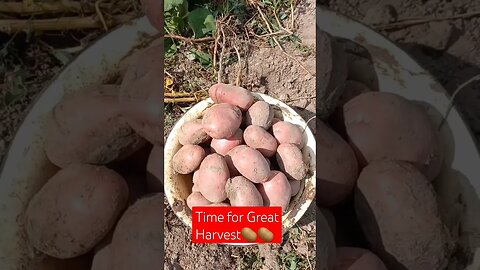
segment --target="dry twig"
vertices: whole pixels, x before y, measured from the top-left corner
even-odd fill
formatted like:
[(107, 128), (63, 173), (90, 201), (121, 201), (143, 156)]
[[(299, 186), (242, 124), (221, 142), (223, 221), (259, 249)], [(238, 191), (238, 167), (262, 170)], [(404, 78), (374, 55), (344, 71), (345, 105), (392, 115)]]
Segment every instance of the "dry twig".
[(219, 60), (219, 69), (217, 75), (217, 82), (220, 83), (222, 82), (223, 64), (223, 59), (224, 55), (225, 47), (226, 40), (225, 35), (223, 28), (223, 26), (220, 27), (220, 28), (222, 35), (222, 46), (220, 55)]
[(187, 42), (193, 43), (208, 42), (213, 41), (216, 39), (212, 37), (196, 38), (189, 38), (173, 34), (167, 34), (163, 36), (166, 38), (169, 38), (181, 40)]
[(105, 32), (108, 32), (108, 27), (105, 20), (102, 12), (100, 8), (100, 5), (103, 0), (97, 0), (95, 3), (95, 8), (97, 15), (99, 18), (104, 28)]

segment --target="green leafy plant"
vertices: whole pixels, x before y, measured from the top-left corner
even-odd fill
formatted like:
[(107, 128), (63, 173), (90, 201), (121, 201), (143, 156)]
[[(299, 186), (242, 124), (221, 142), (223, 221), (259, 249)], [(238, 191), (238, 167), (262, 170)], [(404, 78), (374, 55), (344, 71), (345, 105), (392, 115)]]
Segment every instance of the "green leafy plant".
[(164, 0), (165, 27), (166, 33), (182, 33), (185, 28), (185, 19), (188, 14), (188, 2), (185, 0)]
[(195, 38), (200, 38), (206, 36), (207, 34), (214, 33), (216, 29), (216, 24), (215, 19), (212, 14), (208, 9), (204, 8), (198, 8), (188, 13), (188, 21), (189, 25), (193, 31)]

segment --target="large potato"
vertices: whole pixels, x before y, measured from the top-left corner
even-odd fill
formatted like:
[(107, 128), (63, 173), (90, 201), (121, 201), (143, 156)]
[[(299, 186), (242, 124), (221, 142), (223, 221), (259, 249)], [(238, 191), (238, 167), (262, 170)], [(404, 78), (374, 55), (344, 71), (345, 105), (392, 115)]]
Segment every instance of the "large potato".
[(269, 129), (272, 124), (274, 116), (274, 111), (271, 105), (264, 101), (257, 101), (249, 108), (245, 115), (245, 125), (254, 125), (259, 126), (265, 129)]
[(214, 105), (206, 110), (202, 120), (203, 130), (211, 137), (217, 139), (229, 138), (235, 135), (241, 124), (242, 120), (242, 114), (240, 110), (236, 106), (225, 103)]
[(215, 203), (224, 201), (227, 197), (225, 190), (225, 186), (226, 182), (230, 176), (229, 170), (224, 158), (220, 155), (215, 153), (207, 156), (202, 162), (199, 169), (198, 173), (198, 177), (196, 181), (199, 190), (204, 197), (211, 202)]
[(245, 129), (244, 134), (244, 141), (248, 146), (257, 150), (264, 156), (268, 158), (274, 156), (276, 152), (278, 144), (276, 139), (262, 127), (254, 125), (250, 125)]
[(50, 256), (63, 259), (75, 257), (86, 253), (105, 237), (117, 220), (119, 215), (126, 205), (128, 197), (128, 188), (123, 178), (115, 172), (104, 167), (89, 165), (71, 165), (59, 171), (51, 178), (31, 200), (26, 211), (25, 220), (26, 231), (31, 244), (37, 249)]
[(336, 251), (336, 260), (334, 270), (388, 270), (384, 264), (376, 255), (369, 251), (365, 249), (352, 247), (339, 247)]
[(202, 119), (197, 119), (186, 122), (182, 125), (179, 131), (178, 138), (179, 142), (183, 145), (191, 144), (195, 144), (196, 145), (206, 143), (210, 138), (207, 133), (203, 130)]
[(90, 90), (80, 91), (68, 96), (55, 106), (47, 121), (47, 131), (45, 145), (45, 150), (48, 157), (54, 164), (60, 167), (64, 167), (74, 163), (105, 164), (127, 157), (144, 146), (145, 141), (134, 132), (122, 117), (120, 108), (118, 104), (118, 87), (111, 85), (103, 85)]
[(175, 171), (181, 174), (189, 174), (194, 172), (200, 165), (202, 161), (206, 155), (205, 150), (201, 146), (195, 145), (185, 145), (179, 149), (175, 154), (172, 159), (172, 166)]
[(155, 145), (150, 153), (147, 165), (147, 184), (149, 192), (162, 192), (164, 187), (163, 186), (163, 180), (164, 174), (163, 176), (164, 159), (163, 146)]
[(274, 123), (272, 126), (272, 132), (275, 138), (277, 139), (279, 144), (289, 143), (294, 144), (302, 149), (305, 143), (304, 136), (303, 138), (302, 130), (296, 125), (286, 121), (274, 121)]
[(260, 193), (253, 183), (246, 178), (242, 176), (238, 176), (228, 179), (225, 187), (227, 194), (227, 196), (230, 202), (231, 206), (263, 206), (263, 201), (262, 197)]
[(164, 113), (162, 84), (164, 84), (163, 79), (163, 44), (159, 44), (145, 49), (129, 66), (123, 79), (120, 90), (120, 103), (123, 114), (126, 118), (130, 126), (139, 134), (153, 144), (159, 145), (163, 144), (163, 138)]
[(357, 191), (355, 195), (355, 206), (359, 222), (367, 239), (371, 245), (373, 251), (381, 258), (388, 268), (392, 270), (403, 269), (428, 270), (437, 269), (444, 269), (449, 257), (449, 236), (439, 217), (439, 211), (433, 188), (423, 174), (414, 166), (406, 162), (390, 161), (371, 162), (360, 174), (357, 184)]
[(209, 90), (209, 94), (212, 99), (216, 103), (226, 103), (234, 105), (244, 111), (248, 110), (253, 103), (255, 101), (251, 92), (241, 87), (225, 84), (219, 83), (212, 86)]
[(268, 163), (263, 155), (257, 150), (247, 146), (247, 147), (242, 148), (237, 151), (230, 154), (233, 164), (236, 169), (243, 176), (255, 183), (261, 183), (267, 180), (270, 172), (270, 168)]
[(239, 145), (243, 142), (243, 131), (240, 129), (238, 129), (235, 134), (231, 137), (223, 139), (212, 139), (211, 143), (211, 147), (212, 151), (221, 155), (224, 156), (231, 150), (235, 147)]
[(443, 152), (439, 143), (437, 131), (425, 111), (417, 105), (395, 94), (382, 92), (368, 92), (360, 95), (348, 102), (343, 109), (346, 131), (351, 144), (356, 152), (357, 158), (362, 166), (372, 161), (386, 159), (407, 161), (415, 164), (426, 174), (428, 179), (432, 180), (439, 174), (443, 160)]
[(358, 164), (354, 153), (349, 144), (320, 120), (316, 120), (316, 135), (317, 153), (316, 157), (317, 161), (317, 200), (322, 206), (329, 207), (334, 205), (340, 202), (353, 192), (358, 174)]
[(229, 169), (230, 175), (232, 177), (241, 175), (239, 171), (235, 168), (235, 166), (233, 162), (232, 156), (234, 156), (241, 150), (249, 146), (245, 145), (239, 145), (230, 150), (225, 156), (225, 160)]
[(282, 172), (278, 171), (271, 171), (267, 181), (257, 184), (258, 189), (263, 198), (264, 206), (281, 206), (284, 213), (287, 210), (290, 202), (291, 194), (292, 193), (290, 184), (286, 176)]
[(150, 197), (143, 198), (127, 209), (119, 221), (114, 232), (112, 242), (110, 246), (112, 269), (119, 270), (130, 270), (134, 269), (151, 270), (162, 269), (164, 264), (163, 258), (159, 255), (163, 253), (164, 245), (164, 236), (163, 231), (164, 221), (163, 208), (164, 196), (161, 194), (157, 194)]
[(303, 156), (301, 151), (296, 145), (292, 144), (280, 144), (277, 149), (276, 159), (279, 167), (285, 174), (289, 179), (298, 181), (303, 180), (306, 176), (308, 170), (307, 166), (303, 160)]

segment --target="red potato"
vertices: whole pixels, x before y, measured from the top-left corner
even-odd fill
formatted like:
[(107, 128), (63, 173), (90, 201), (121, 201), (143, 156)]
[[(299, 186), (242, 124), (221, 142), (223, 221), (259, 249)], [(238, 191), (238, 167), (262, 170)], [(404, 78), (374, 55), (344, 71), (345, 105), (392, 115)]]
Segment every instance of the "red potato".
[(192, 187), (192, 193), (195, 192), (200, 192), (200, 191), (197, 184), (194, 183)]
[(240, 110), (245, 111), (249, 109), (252, 104), (253, 104), (254, 100), (253, 96), (251, 92), (241, 87), (225, 84), (219, 83), (212, 86), (209, 90), (209, 94), (213, 101), (218, 104), (222, 103), (226, 103), (231, 104), (237, 106)]
[(50, 256), (62, 259), (72, 258), (85, 254), (106, 236), (127, 204), (128, 194), (128, 188), (123, 178), (115, 172), (102, 166), (80, 165), (74, 164), (61, 170), (51, 178), (31, 200), (26, 211), (25, 218), (26, 232), (32, 246)]
[(198, 178), (197, 182), (198, 188), (203, 196), (208, 200), (215, 203), (222, 202), (228, 197), (225, 190), (225, 184), (230, 176), (229, 170), (224, 158), (220, 155), (215, 153), (207, 156), (202, 162), (200, 166)]
[(232, 154), (231, 157), (234, 166), (242, 176), (246, 177), (246, 178), (255, 183), (260, 183), (264, 182), (268, 179), (270, 172), (270, 168), (268, 163), (263, 155), (257, 150), (250, 147), (245, 147)]
[(257, 150), (264, 156), (268, 158), (274, 156), (278, 145), (276, 139), (262, 127), (253, 125), (250, 125), (245, 129), (244, 134), (244, 141), (248, 146)]
[(235, 168), (232, 157), (233, 156), (242, 149), (243, 149), (249, 146), (244, 145), (240, 145), (236, 147), (235, 147), (231, 150), (225, 155), (225, 160), (229, 169), (230, 175), (231, 177), (235, 176), (239, 176), (241, 175), (239, 171)]
[(120, 89), (120, 105), (122, 108), (122, 112), (131, 127), (139, 134), (153, 144), (162, 145), (164, 136), (163, 132), (164, 118), (163, 93), (162, 89), (163, 81), (163, 41), (162, 43), (145, 49), (129, 66), (123, 79)]
[(189, 121), (183, 124), (180, 129), (179, 132), (178, 139), (180, 143), (180, 144), (184, 145), (191, 144), (197, 145), (202, 144), (207, 142), (211, 139), (205, 131), (203, 130), (202, 119), (194, 119), (196, 120)]
[(112, 269), (111, 264), (111, 252), (109, 244), (96, 253), (94, 256), (91, 268), (91, 270), (107, 270)]
[(385, 264), (374, 254), (368, 250), (360, 248), (350, 247), (339, 247), (336, 251), (336, 256), (335, 265), (333, 269), (334, 270), (387, 270)]
[(194, 184), (197, 183), (199, 174), (199, 170), (198, 170), (194, 171), (194, 172), (192, 176), (192, 181)]
[(287, 143), (294, 144), (302, 149), (305, 143), (304, 136), (303, 138), (302, 130), (297, 126), (289, 122), (284, 121), (280, 121), (273, 124), (272, 128), (272, 132), (274, 136), (277, 140), (279, 144), (285, 144)]
[(292, 180), (296, 180), (298, 181), (303, 180), (306, 176), (308, 170), (307, 166), (303, 160), (303, 156), (301, 151), (296, 145), (292, 144), (280, 144), (277, 149), (276, 159), (279, 166), (282, 172), (284, 172), (288, 179)]
[(302, 181), (293, 180), (289, 180), (289, 181), (291, 188), (291, 197), (297, 195), (300, 190), (303, 183), (302, 182)]
[(203, 159), (205, 158), (206, 154), (204, 150), (201, 146), (195, 145), (185, 145), (178, 150), (175, 154), (172, 159), (172, 166), (174, 170), (178, 173), (183, 174), (189, 174), (195, 171), (200, 165)]
[(316, 157), (317, 171), (316, 175), (317, 179), (317, 201), (321, 206), (330, 207), (339, 203), (352, 193), (355, 186), (358, 175), (358, 163), (354, 151), (346, 141), (339, 135), (332, 130), (320, 120), (316, 120), (316, 137), (317, 153)]
[(271, 105), (264, 101), (257, 101), (249, 108), (245, 115), (245, 125), (254, 125), (259, 126), (265, 129), (269, 129), (272, 125), (273, 120), (274, 116), (274, 111)]
[(145, 13), (151, 24), (160, 32), (163, 28), (163, 2), (158, 0), (142, 0), (142, 1), (144, 7)]
[(242, 119), (242, 114), (240, 110), (236, 106), (225, 103), (214, 105), (206, 110), (202, 122), (203, 128), (206, 133), (211, 137), (216, 139), (229, 138), (235, 135), (241, 124)]
[(212, 152), (217, 153), (223, 156), (225, 156), (230, 150), (239, 145), (243, 142), (243, 131), (239, 128), (236, 133), (231, 137), (224, 139), (212, 139), (211, 144), (211, 146)]
[(163, 229), (164, 223), (163, 206), (164, 198), (163, 194), (157, 194), (152, 196), (141, 199), (127, 209), (119, 221), (115, 229), (111, 245), (111, 257), (112, 267), (109, 269), (122, 270), (130, 270), (134, 269), (151, 270), (163, 269), (164, 261), (160, 255), (164, 250)]
[(163, 179), (164, 175), (163, 174), (164, 160), (163, 146), (155, 145), (152, 150), (149, 157), (147, 165), (147, 187), (150, 192), (163, 192)]
[(211, 202), (204, 197), (200, 192), (192, 192), (187, 198), (186, 203), (187, 201), (187, 206), (191, 209), (195, 206), (207, 206), (212, 204), (212, 202)]
[(428, 179), (433, 180), (439, 174), (443, 161), (443, 154), (436, 129), (425, 111), (417, 105), (395, 94), (382, 92), (371, 92), (362, 94), (351, 100), (343, 107), (344, 121), (350, 143), (356, 152), (357, 158), (362, 167), (370, 162), (385, 159), (407, 161), (417, 165), (421, 171), (425, 173)]
[(267, 181), (256, 185), (258, 189), (263, 198), (264, 206), (281, 206), (284, 213), (287, 210), (289, 205), (292, 191), (290, 184), (286, 176), (282, 172), (278, 171), (271, 171), (270, 175)]
[(120, 108), (117, 103), (118, 95), (118, 86), (104, 85), (91, 90), (80, 91), (66, 97), (56, 105), (47, 120), (47, 131), (45, 145), (45, 150), (48, 157), (54, 164), (62, 168), (74, 163), (105, 164), (126, 158), (140, 149), (145, 145), (145, 141), (133, 131), (122, 117)]
[(421, 172), (413, 165), (405, 162), (393, 161), (380, 161), (371, 163), (363, 169), (357, 182), (357, 187), (355, 195), (355, 207), (358, 219), (366, 238), (372, 249), (383, 261), (389, 270), (403, 269), (428, 270), (435, 269), (445, 269), (451, 250), (450, 237), (446, 228), (439, 216), (439, 211), (435, 192), (431, 184)]
[(262, 197), (260, 193), (253, 183), (246, 178), (242, 176), (238, 176), (228, 179), (225, 187), (227, 194), (227, 196), (230, 202), (231, 206), (263, 206), (263, 201)]

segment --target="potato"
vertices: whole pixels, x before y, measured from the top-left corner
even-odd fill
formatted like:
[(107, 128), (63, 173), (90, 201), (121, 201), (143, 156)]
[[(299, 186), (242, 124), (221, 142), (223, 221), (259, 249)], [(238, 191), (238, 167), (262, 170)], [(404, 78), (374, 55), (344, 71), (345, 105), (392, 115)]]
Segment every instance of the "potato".
[(208, 200), (215, 203), (224, 201), (227, 197), (227, 194), (225, 190), (225, 186), (226, 182), (230, 176), (228, 168), (224, 158), (220, 155), (215, 153), (207, 156), (202, 162), (199, 169), (198, 174), (198, 178), (196, 183), (202, 195)]
[(208, 206), (230, 206), (230, 204), (228, 203), (222, 202), (220, 203), (213, 203)]
[(373, 91), (367, 86), (363, 83), (358, 81), (352, 80), (347, 80), (346, 82), (345, 89), (342, 95), (339, 103), (339, 107), (343, 107), (347, 102), (359, 95), (365, 93)]
[(225, 187), (227, 194), (227, 196), (230, 202), (231, 206), (263, 206), (263, 200), (261, 195), (258, 190), (253, 183), (246, 178), (242, 176), (238, 176), (228, 179)]
[(91, 270), (107, 270), (112, 269), (111, 266), (111, 250), (109, 245), (107, 245), (95, 254), (93, 260), (91, 268)]
[(245, 111), (249, 109), (252, 104), (253, 104), (254, 100), (253, 96), (251, 92), (241, 87), (225, 84), (219, 83), (212, 86), (209, 90), (209, 94), (213, 101), (218, 104), (222, 103), (226, 103), (231, 104), (237, 106), (240, 110)]
[(243, 131), (240, 129), (238, 129), (235, 134), (231, 137), (224, 139), (212, 139), (211, 144), (211, 146), (212, 152), (217, 153), (223, 156), (225, 156), (230, 150), (239, 145), (243, 142)]
[(151, 24), (159, 31), (163, 30), (163, 6), (162, 1), (154, 0), (142, 0), (143, 5), (144, 7), (145, 13)]
[[(90, 269), (91, 261), (91, 256), (87, 255), (82, 256), (69, 259), (59, 259), (48, 256), (43, 255), (35, 256), (35, 257), (31, 263), (29, 264), (29, 268), (17, 268), (20, 269), (45, 270), (86, 270)], [(21, 265), (24, 267), (26, 265)]]
[(206, 143), (210, 138), (207, 133), (203, 130), (202, 119), (194, 119), (196, 120), (189, 121), (183, 124), (179, 130), (178, 139), (180, 143), (180, 144), (185, 145), (190, 144), (194, 144), (196, 145)]
[(192, 192), (187, 198), (186, 203), (187, 201), (187, 205), (191, 210), (193, 206), (207, 206), (212, 204), (212, 202), (211, 202), (204, 197), (200, 192)]
[(322, 212), (316, 210), (316, 225), (317, 231), (316, 246), (317, 262), (316, 269), (327, 270), (333, 269), (335, 261), (336, 247), (335, 243), (335, 239), (332, 233), (328, 223), (324, 216)]
[(339, 135), (332, 130), (320, 120), (317, 119), (316, 124), (317, 164), (317, 199), (321, 206), (330, 207), (337, 204), (342, 201), (353, 192), (358, 175), (358, 164), (353, 150), (347, 142)]
[(241, 232), (243, 238), (249, 242), (255, 242), (257, 238), (257, 234), (252, 229), (248, 227), (244, 227)]
[(373, 270), (388, 270), (384, 264), (376, 255), (369, 251), (365, 249), (353, 247), (339, 247), (336, 251), (336, 260), (334, 270), (366, 270), (364, 269)]
[(282, 172), (278, 171), (271, 171), (267, 181), (256, 185), (261, 195), (265, 206), (281, 206), (284, 213), (287, 210), (290, 202), (291, 194), (292, 193), (290, 184), (287, 179), (287, 178)]
[[(333, 235), (335, 236), (336, 234), (336, 219), (332, 212), (329, 210), (325, 208), (320, 208), (322, 209), (319, 209), (325, 218)], [(337, 243), (338, 245), (338, 240)]]
[(360, 95), (348, 102), (343, 109), (346, 131), (351, 144), (356, 152), (357, 158), (362, 166), (372, 161), (386, 159), (407, 161), (415, 164), (425, 173), (428, 179), (432, 180), (439, 174), (443, 160), (443, 154), (436, 129), (424, 110), (417, 105), (395, 94), (382, 92), (368, 92)]
[(245, 129), (244, 136), (244, 141), (248, 146), (257, 150), (264, 156), (268, 158), (274, 156), (278, 145), (276, 139), (269, 133), (266, 130), (259, 126), (254, 125), (250, 125)]
[(360, 174), (357, 184), (357, 190), (355, 196), (355, 207), (359, 222), (367, 239), (371, 245), (372, 249), (383, 261), (388, 269), (414, 269), (418, 270), (445, 269), (450, 253), (448, 246), (449, 236), (445, 227), (440, 220), (434, 189), (423, 174), (413, 165), (405, 162), (393, 161), (379, 161), (370, 163)]
[(216, 139), (229, 138), (235, 135), (241, 124), (242, 119), (242, 114), (240, 110), (236, 106), (225, 103), (214, 105), (206, 110), (203, 117), (202, 122), (203, 128), (206, 133), (211, 137)]
[(301, 182), (303, 181), (292, 180), (288, 180), (291, 187), (291, 197), (293, 197), (298, 194), (298, 193), (300, 190), (303, 183)]
[(164, 261), (161, 255), (164, 249), (163, 230), (164, 223), (163, 206), (164, 198), (163, 194), (157, 194), (152, 196), (143, 198), (128, 208), (119, 221), (113, 235), (111, 246), (110, 244), (112, 259), (112, 269), (119, 270), (124, 270), (139, 269), (146, 270), (163, 269)]
[(277, 140), (279, 144), (289, 143), (298, 146), (301, 150), (304, 146), (305, 142), (302, 131), (299, 127), (291, 123), (284, 121), (279, 121), (274, 123), (272, 127), (272, 132), (274, 136)]
[(249, 108), (245, 115), (245, 125), (254, 125), (262, 127), (264, 129), (269, 129), (271, 126), (273, 121), (274, 113), (273, 107), (265, 101), (257, 101)]
[(235, 147), (228, 152), (225, 156), (225, 160), (229, 169), (230, 175), (231, 176), (239, 176), (241, 175), (235, 167), (232, 158), (232, 156), (236, 155), (236, 153), (245, 148), (249, 146), (244, 145), (240, 145), (236, 147)]
[(132, 128), (139, 134), (153, 144), (162, 145), (164, 137), (163, 131), (164, 119), (163, 94), (161, 87), (164, 83), (163, 78), (163, 44), (159, 44), (145, 49), (129, 66), (123, 79), (120, 89), (120, 97), (119, 99), (123, 114)]
[(163, 176), (164, 159), (163, 146), (159, 146), (155, 145), (152, 150), (149, 157), (147, 165), (147, 187), (150, 192), (163, 192), (164, 187), (163, 186), (163, 180), (164, 174)]
[(91, 250), (99, 241), (103, 239), (114, 225), (119, 215), (126, 205), (128, 197), (128, 188), (123, 178), (114, 171), (101, 166), (73, 164), (61, 170), (51, 178), (31, 200), (26, 211), (25, 218), (26, 232), (32, 246), (50, 256), (62, 259), (77, 257)]
[(172, 166), (175, 171), (181, 174), (189, 174), (195, 171), (200, 165), (200, 164), (205, 157), (206, 156), (205, 151), (201, 146), (195, 145), (185, 145), (179, 149), (175, 154), (172, 159)]
[(235, 152), (230, 155), (234, 166), (242, 176), (255, 183), (261, 183), (267, 180), (269, 175), (270, 171), (269, 165), (264, 156), (257, 150), (250, 147), (244, 147)]
[(195, 192), (200, 192), (199, 188), (197, 187), (199, 186), (194, 183), (192, 187), (192, 193)]
[(271, 231), (264, 227), (262, 227), (258, 229), (258, 235), (263, 241), (268, 243), (269, 242), (273, 241), (274, 237), (274, 235)]
[(54, 164), (62, 168), (74, 163), (104, 164), (123, 159), (134, 153), (145, 145), (145, 141), (135, 133), (121, 116), (121, 110), (117, 103), (118, 95), (118, 86), (107, 85), (98, 86), (92, 90), (80, 91), (66, 97), (56, 105), (47, 120), (47, 128), (45, 140), (45, 150), (48, 157)]
[(317, 28), (317, 62), (318, 63), (316, 73), (322, 75), (317, 80), (316, 94), (317, 98), (316, 111), (317, 117), (323, 120), (329, 117), (333, 113), (344, 90), (345, 86), (345, 82), (348, 74), (347, 57), (343, 47), (330, 35), (322, 31)]
[(302, 152), (300, 150), (296, 145), (292, 144), (280, 144), (277, 149), (276, 158), (278, 164), (282, 172), (286, 175), (288, 179), (292, 180), (296, 180), (298, 181), (302, 180), (306, 177), (307, 171), (307, 166), (303, 160)]

